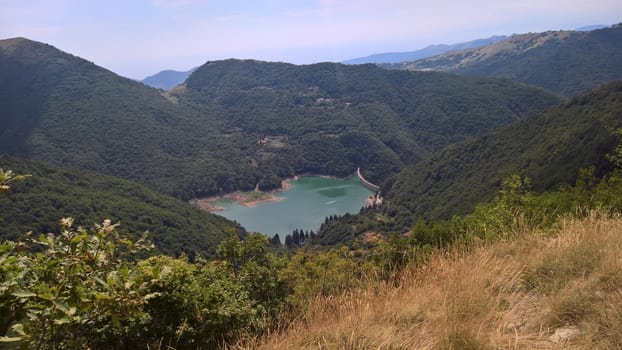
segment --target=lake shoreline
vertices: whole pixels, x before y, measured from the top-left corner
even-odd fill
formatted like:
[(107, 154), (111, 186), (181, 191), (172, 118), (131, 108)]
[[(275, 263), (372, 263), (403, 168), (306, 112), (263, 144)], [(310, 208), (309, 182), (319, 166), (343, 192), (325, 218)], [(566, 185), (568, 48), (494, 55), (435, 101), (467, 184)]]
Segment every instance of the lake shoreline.
[(237, 191), (221, 195), (212, 196), (193, 199), (189, 202), (201, 209), (211, 212), (216, 212), (225, 210), (225, 208), (217, 205), (216, 202), (223, 199), (231, 199), (235, 204), (249, 207), (253, 207), (260, 204), (282, 201), (286, 198), (277, 196), (274, 194), (289, 191), (293, 186), (292, 181), (298, 180), (300, 176), (296, 176), (286, 179), (281, 182), (281, 187), (267, 192), (255, 190), (253, 191)]
[(326, 217), (343, 215), (347, 213), (357, 213), (365, 204), (365, 200), (374, 193), (362, 185), (355, 175), (346, 179), (324, 176), (306, 176), (300, 175), (294, 178), (287, 179), (280, 188), (268, 193), (260, 193), (251, 190), (243, 195), (247, 196), (242, 198), (240, 193), (231, 194), (221, 196), (213, 196), (211, 205), (224, 207), (224, 210), (213, 213), (237, 222), (248, 230), (254, 232), (260, 232), (269, 236), (276, 234), (280, 235), (281, 240), (296, 229), (311, 230), (316, 231), (324, 221)]
[(237, 191), (225, 194), (206, 197), (196, 198), (188, 201), (200, 209), (215, 213), (226, 210), (215, 203), (221, 200), (226, 199), (231, 200), (234, 204), (249, 207), (254, 207), (260, 204), (270, 203), (285, 200), (285, 197), (276, 196), (277, 193), (282, 193), (290, 190), (293, 186), (292, 182), (298, 180), (302, 177), (319, 177), (329, 179), (347, 180), (357, 175), (355, 174), (345, 177), (340, 177), (329, 175), (321, 175), (310, 173), (303, 173), (286, 179), (281, 182), (281, 187), (268, 191), (260, 191), (256, 190), (250, 191)]

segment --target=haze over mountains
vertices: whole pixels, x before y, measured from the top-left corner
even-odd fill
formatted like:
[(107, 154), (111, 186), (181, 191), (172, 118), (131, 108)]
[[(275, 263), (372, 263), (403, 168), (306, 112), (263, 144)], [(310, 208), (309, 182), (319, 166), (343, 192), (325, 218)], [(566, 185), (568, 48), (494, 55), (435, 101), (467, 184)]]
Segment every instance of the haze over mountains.
[[(509, 37), (505, 35), (495, 35), (488, 38), (481, 39), (477, 39), (465, 42), (453, 44), (431, 44), (424, 48), (412, 51), (404, 52), (378, 53), (363, 57), (350, 59), (340, 62), (346, 64), (364, 64), (368, 63), (379, 64), (392, 64), (408, 62), (419, 60), (429, 57), (439, 55), (447, 52), (454, 51), (477, 48), (498, 42)], [(159, 89), (168, 90), (184, 82), (194, 70), (199, 67), (195, 67), (187, 71), (164, 70), (143, 79), (142, 82), (147, 85)], [(591, 31), (610, 27), (606, 25), (587, 25), (574, 29), (577, 31)]]
[(397, 63), (416, 60), (444, 53), (450, 51), (480, 47), (500, 41), (508, 37), (501, 35), (497, 35), (484, 39), (478, 39), (466, 42), (448, 45), (444, 44), (430, 45), (422, 49), (408, 52), (382, 53), (374, 54), (364, 57), (351, 59), (341, 62), (345, 64), (388, 63)]
[(141, 82), (147, 85), (159, 89), (168, 90), (184, 82), (198, 67), (195, 67), (187, 71), (165, 70), (145, 78)]

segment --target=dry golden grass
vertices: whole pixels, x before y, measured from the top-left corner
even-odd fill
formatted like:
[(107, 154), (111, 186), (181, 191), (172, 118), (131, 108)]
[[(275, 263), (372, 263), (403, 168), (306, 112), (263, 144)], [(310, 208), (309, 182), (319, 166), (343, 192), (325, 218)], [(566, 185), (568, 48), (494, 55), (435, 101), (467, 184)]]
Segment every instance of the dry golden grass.
[[(313, 302), (308, 315), (280, 333), (246, 341), (233, 348), (240, 349), (520, 349), (622, 349), (622, 219), (602, 217), (593, 213), (588, 219), (563, 221), (556, 233), (545, 235), (523, 231), (507, 241), (490, 244), (471, 244), (469, 249), (456, 248), (451, 251), (437, 254), (424, 266), (408, 272), (399, 287), (383, 286), (374, 290), (354, 291), (340, 297), (320, 298)], [(573, 327), (579, 333), (567, 340), (556, 343), (549, 339), (559, 327)]]

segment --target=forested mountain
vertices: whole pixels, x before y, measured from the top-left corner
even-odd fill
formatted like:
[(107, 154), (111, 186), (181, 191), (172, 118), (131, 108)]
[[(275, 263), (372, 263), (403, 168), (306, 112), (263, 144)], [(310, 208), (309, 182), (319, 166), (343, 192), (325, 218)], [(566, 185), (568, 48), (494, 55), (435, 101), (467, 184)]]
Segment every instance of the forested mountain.
[(157, 191), (185, 199), (243, 189), (278, 187), (282, 178), (305, 172), (344, 176), (352, 174), (359, 165), (372, 181), (382, 181), (407, 164), (418, 161), (433, 151), (469, 136), (477, 135), (534, 113), (559, 102), (559, 98), (539, 89), (505, 80), (463, 77), (440, 73), (388, 71), (372, 65), (350, 66), (329, 63), (301, 66), (279, 63), (233, 60), (207, 63), (192, 74), (185, 85), (164, 94), (135, 81), (120, 77), (98, 66), (44, 44), (19, 38), (0, 41), (0, 121), (0, 152), (47, 161), (57, 165), (95, 171), (137, 181)]
[(142, 83), (151, 87), (166, 90), (168, 90), (184, 82), (192, 72), (193, 72), (199, 67), (196, 67), (186, 71), (164, 70), (148, 77), (142, 80)]
[[(244, 142), (234, 146), (214, 128), (210, 118), (165, 98), (158, 91), (133, 80), (124, 78), (84, 60), (58, 50), (51, 46), (24, 39), (0, 40), (0, 121), (0, 152), (48, 161), (56, 165), (100, 172), (134, 180), (161, 192), (185, 198), (193, 196), (190, 188), (212, 186), (209, 192), (230, 191), (240, 187), (239, 180), (250, 174), (243, 150)], [(218, 176), (227, 177), (226, 181), (218, 182)]]
[(346, 176), (360, 166), (373, 181), (380, 182), (404, 164), (416, 162), (432, 151), (468, 136), (477, 135), (528, 115), (556, 103), (559, 99), (543, 91), (505, 80), (486, 80), (436, 73), (388, 71), (372, 65), (351, 66), (331, 63), (297, 66), (289, 64), (252, 61), (227, 60), (206, 63), (190, 76), (183, 87), (170, 92), (182, 103), (190, 105), (202, 112), (217, 114), (226, 130), (247, 135), (267, 136), (267, 141), (255, 159), (265, 166), (273, 167), (276, 160), (283, 161), (295, 172), (309, 172)]
[(483, 39), (478, 39), (466, 42), (448, 45), (446, 44), (430, 45), (422, 49), (406, 52), (381, 53), (369, 55), (369, 56), (347, 60), (342, 62), (343, 64), (390, 63), (397, 63), (417, 60), (451, 51), (480, 47), (486, 45), (500, 41), (506, 38), (506, 36), (500, 35), (496, 35), (489, 38)]
[(590, 90), (604, 83), (622, 78), (622, 25), (617, 25), (604, 29), (588, 31), (552, 31), (541, 33), (532, 33), (512, 36), (500, 42), (478, 48), (450, 52), (416, 61), (402, 64), (401, 68), (412, 70), (430, 70), (451, 72), (465, 75), (508, 78), (543, 87), (567, 96), (573, 96)]
[(477, 203), (489, 201), (500, 186), (502, 180), (514, 174), (531, 178), (533, 188), (538, 191), (554, 189), (561, 184), (574, 182), (581, 168), (595, 165), (597, 175), (602, 174), (612, 166), (605, 158), (605, 154), (610, 151), (615, 141), (610, 129), (622, 127), (622, 81), (618, 81), (578, 97), (567, 103), (478, 138), (447, 147), (430, 158), (406, 169), (396, 176), (394, 182), (386, 189), (388, 198), (385, 210), (393, 216), (399, 213), (407, 213), (407, 218), (448, 218), (456, 214), (462, 215), (471, 211)]
[(216, 247), (227, 235), (225, 230), (235, 228), (241, 236), (245, 231), (238, 225), (220, 216), (214, 215), (198, 209), (189, 204), (155, 192), (133, 182), (90, 172), (84, 172), (60, 168), (36, 161), (0, 155), (0, 167), (11, 170), (17, 173), (32, 175), (24, 181), (12, 183), (10, 196), (0, 196), (0, 240), (20, 237), (28, 231), (38, 233), (58, 232), (60, 219), (66, 217), (74, 217), (76, 225), (89, 227), (107, 218), (114, 223), (121, 222), (120, 230), (135, 235), (148, 231), (159, 252), (175, 256), (184, 253), (192, 256), (196, 253), (206, 256), (214, 255)]

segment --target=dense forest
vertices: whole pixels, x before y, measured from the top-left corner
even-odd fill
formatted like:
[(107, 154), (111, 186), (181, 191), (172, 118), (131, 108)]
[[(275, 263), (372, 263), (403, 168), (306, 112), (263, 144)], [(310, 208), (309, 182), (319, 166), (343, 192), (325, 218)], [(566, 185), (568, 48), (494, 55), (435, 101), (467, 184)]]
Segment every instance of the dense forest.
[(125, 180), (95, 173), (55, 167), (44, 163), (25, 159), (0, 155), (0, 163), (2, 167), (20, 174), (29, 174), (27, 181), (17, 182), (12, 186), (11, 196), (0, 196), (0, 239), (15, 239), (30, 231), (37, 233), (60, 232), (59, 218), (72, 216), (76, 225), (89, 227), (105, 218), (109, 219), (114, 223), (122, 223), (120, 230), (135, 238), (147, 232), (149, 239), (154, 242), (156, 252), (177, 256), (181, 255), (211, 257), (215, 256), (217, 244), (227, 237), (226, 231), (235, 229), (242, 238), (246, 232), (239, 225), (224, 218), (198, 209), (177, 199), (155, 192), (141, 185)]
[(369, 210), (361, 216), (347, 216), (330, 220), (320, 229), (317, 242), (326, 245), (348, 242), (367, 231), (391, 232), (408, 230), (419, 219), (449, 219), (455, 215), (463, 215), (472, 211), (478, 203), (489, 201), (500, 188), (504, 179), (514, 174), (531, 178), (533, 189), (539, 192), (556, 189), (560, 185), (574, 183), (580, 169), (591, 165), (595, 167), (595, 176), (599, 177), (611, 169), (611, 164), (604, 156), (616, 142), (611, 131), (622, 126), (622, 82), (614, 82), (575, 98), (569, 102), (522, 120), (478, 138), (451, 145), (423, 161), (404, 169), (381, 189), (385, 196), (384, 205), (376, 210)]
[(296, 171), (342, 176), (351, 175), (358, 165), (363, 168), (366, 176), (375, 182), (382, 182), (404, 165), (417, 162), (432, 151), (469, 136), (478, 135), (541, 110), (560, 101), (553, 95), (505, 80), (484, 80), (437, 73), (412, 73), (382, 70), (372, 65), (351, 66), (331, 63), (297, 66), (289, 64), (254, 61), (227, 60), (206, 63), (191, 75), (183, 86), (171, 92), (180, 102), (192, 106), (203, 113), (213, 112), (218, 115), (226, 130), (236, 130), (244, 135), (267, 136), (281, 143), (269, 143), (261, 152), (261, 158), (256, 159), (261, 167), (263, 158), (285, 160)]
[(608, 28), (590, 31), (555, 31), (514, 35), (500, 42), (478, 48), (454, 51), (409, 63), (399, 64), (391, 66), (413, 70), (437, 70), (472, 76), (493, 77), (503, 77), (542, 87), (569, 97), (588, 91), (610, 81), (622, 79), (622, 60), (612, 58), (622, 56), (622, 25), (618, 24)]
[(559, 98), (542, 90), (505, 80), (460, 77), (441, 73), (390, 72), (371, 65), (352, 67), (329, 63), (304, 66), (250, 61), (209, 62), (190, 75), (186, 87), (166, 94), (125, 78), (47, 45), (23, 39), (11, 39), (0, 41), (0, 81), (1, 118), (4, 122), (0, 134), (0, 152), (42, 160), (61, 166), (95, 171), (136, 181), (159, 192), (187, 200), (198, 196), (252, 189), (257, 185), (265, 189), (279, 187), (280, 180), (298, 173), (314, 173), (343, 176), (352, 174), (359, 165), (373, 181), (381, 182), (407, 164), (420, 160), (431, 151), (469, 136), (477, 135), (534, 113), (559, 102)]

